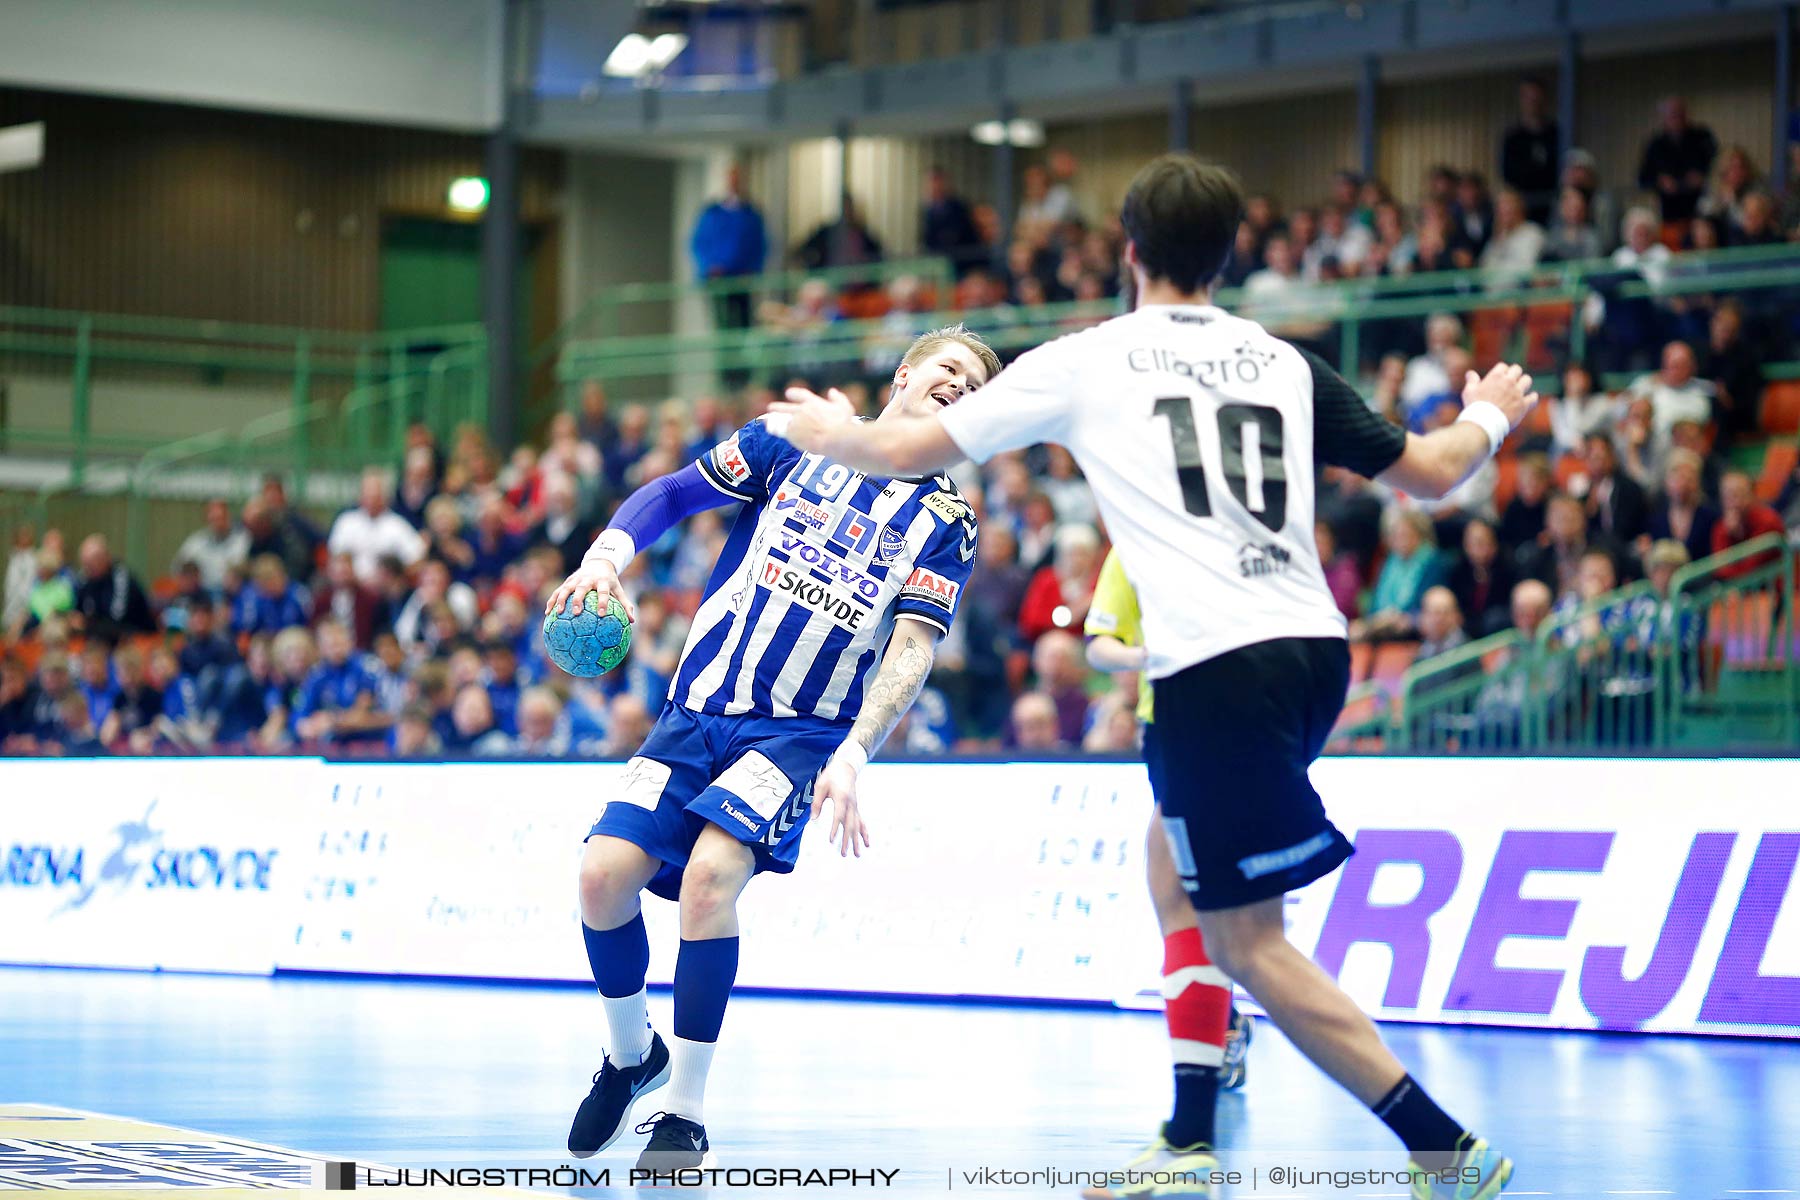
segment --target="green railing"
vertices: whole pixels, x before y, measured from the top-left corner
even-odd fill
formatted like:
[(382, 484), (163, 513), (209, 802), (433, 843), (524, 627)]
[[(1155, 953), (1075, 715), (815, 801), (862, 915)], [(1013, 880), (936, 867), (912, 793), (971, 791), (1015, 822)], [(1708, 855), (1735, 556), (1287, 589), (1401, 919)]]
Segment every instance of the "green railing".
[(1793, 748), (1800, 743), (1800, 614), (1796, 613), (1796, 549), (1790, 539), (1771, 533), (1677, 571), (1670, 586), (1676, 602), (1669, 652), (1661, 658), (1660, 696), (1666, 701), (1662, 745), (1682, 745), (1727, 739), (1740, 743)]
[(1769, 534), (1682, 568), (1671, 577), (1666, 595), (1640, 582), (1546, 619), (1530, 642), (1510, 630), (1415, 665), (1402, 676), (1397, 706), (1390, 710), (1386, 743), (1389, 749), (1477, 754), (1516, 751), (1608, 751), (1793, 747), (1800, 742), (1800, 653), (1794, 601), (1795, 550), (1782, 534)]
[(1469, 643), (1412, 667), (1400, 679), (1400, 694), (1388, 711), (1388, 748), (1415, 751), (1454, 748), (1464, 753), (1497, 753), (1520, 748), (1529, 742), (1531, 675), (1528, 646), (1516, 631), (1507, 631)]
[[(1276, 298), (1251, 298), (1240, 290), (1222, 290), (1215, 299), (1221, 306), (1324, 349), (1352, 379), (1363, 373), (1383, 346), (1383, 324), (1415, 321), (1439, 312), (1465, 316), (1477, 348), (1545, 370), (1586, 351), (1589, 334), (1582, 316), (1595, 294), (1616, 301), (1727, 293), (1747, 295), (1800, 286), (1800, 246), (1780, 245), (1678, 255), (1653, 270), (1654, 282), (1625, 281), (1609, 259), (1552, 264), (1523, 273), (1474, 270), (1355, 280), (1300, 288)], [(831, 376), (881, 374), (880, 364), (899, 355), (885, 344), (899, 339), (894, 325), (884, 318), (833, 322), (803, 331), (758, 327), (701, 334), (645, 334), (587, 337), (569, 336), (557, 362), (558, 382), (664, 380), (684, 372), (745, 372), (774, 383), (790, 373)], [(1022, 350), (1062, 333), (1118, 315), (1117, 300), (916, 315), (908, 325), (918, 329), (962, 319), (1003, 351)]]
[[(470, 324), (382, 333), (351, 333), (211, 321), (132, 317), (0, 306), (0, 377), (7, 385), (7, 409), (0, 412), (0, 451), (67, 459), (72, 486), (84, 487), (89, 465), (99, 459), (135, 460), (169, 441), (169, 428), (196, 424), (195, 436), (204, 435), (227, 401), (235, 402), (249, 422), (281, 409), (303, 414), (316, 402), (331, 408), (371, 387), (396, 384), (441, 367), (446, 355), (486, 359), (484, 328)], [(312, 466), (304, 422), (293, 421), (284, 465), (301, 476)], [(478, 396), (458, 396), (462, 408), (485, 422), (485, 366)], [(114, 418), (96, 417), (103, 401), (119, 409)], [(173, 411), (156, 413), (157, 403), (180, 407), (185, 422)], [(266, 405), (243, 401), (244, 394), (266, 396)]]

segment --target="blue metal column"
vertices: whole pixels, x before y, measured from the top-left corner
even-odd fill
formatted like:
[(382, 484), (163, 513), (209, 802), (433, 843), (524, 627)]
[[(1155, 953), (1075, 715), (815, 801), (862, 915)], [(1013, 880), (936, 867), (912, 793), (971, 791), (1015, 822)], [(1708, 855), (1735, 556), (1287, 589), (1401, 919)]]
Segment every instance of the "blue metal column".
[(1558, 162), (1559, 168), (1566, 159), (1568, 151), (1579, 144), (1577, 133), (1579, 115), (1580, 47), (1580, 35), (1573, 31), (1564, 34), (1560, 50), (1560, 74), (1558, 84), (1558, 121), (1559, 131)]
[(1378, 174), (1378, 117), (1377, 108), (1380, 73), (1380, 59), (1376, 54), (1364, 55), (1358, 82), (1357, 104), (1360, 159), (1359, 172), (1365, 179)]
[(1788, 126), (1793, 105), (1793, 32), (1796, 4), (1786, 3), (1777, 8), (1775, 85), (1774, 90), (1773, 141), (1771, 160), (1771, 184), (1777, 196), (1784, 192), (1789, 182)]
[(1014, 177), (1015, 170), (1010, 125), (1017, 111), (1009, 101), (1000, 106), (999, 119), (1006, 131), (1005, 135), (994, 149), (992, 193), (1000, 230), (999, 244), (993, 248), (995, 262), (1004, 262), (1011, 242), (1015, 212)]
[(519, 432), (518, 374), (519, 286), (521, 251), (519, 180), (519, 40), (525, 25), (520, 0), (503, 0), (501, 46), (501, 109), (499, 125), (485, 138), (484, 167), (489, 186), (489, 202), (482, 221), (482, 317), (488, 340), (489, 409), (492, 435), (501, 446), (513, 445)]

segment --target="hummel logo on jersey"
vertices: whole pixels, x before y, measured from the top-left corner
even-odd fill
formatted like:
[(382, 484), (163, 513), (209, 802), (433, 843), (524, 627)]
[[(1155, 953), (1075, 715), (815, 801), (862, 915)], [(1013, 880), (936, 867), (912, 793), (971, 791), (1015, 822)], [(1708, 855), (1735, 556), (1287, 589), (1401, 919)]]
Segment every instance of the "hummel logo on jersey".
[(722, 810), (727, 814), (753, 831), (760, 830), (761, 822), (738, 810), (728, 801), (721, 798), (719, 802)]
[(1291, 555), (1288, 550), (1275, 543), (1247, 544), (1241, 547), (1238, 553), (1238, 566), (1240, 574), (1246, 578), (1284, 574), (1291, 562)]

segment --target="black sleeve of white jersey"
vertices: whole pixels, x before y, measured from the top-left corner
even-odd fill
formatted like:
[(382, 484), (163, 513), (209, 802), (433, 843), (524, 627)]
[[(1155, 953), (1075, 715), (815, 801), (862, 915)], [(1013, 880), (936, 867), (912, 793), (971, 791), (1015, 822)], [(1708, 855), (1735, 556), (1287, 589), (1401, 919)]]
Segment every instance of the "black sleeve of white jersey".
[(1406, 432), (1375, 413), (1337, 372), (1312, 352), (1296, 347), (1311, 371), (1313, 380), (1314, 454), (1315, 464), (1339, 466), (1371, 479), (1394, 464), (1405, 450)]

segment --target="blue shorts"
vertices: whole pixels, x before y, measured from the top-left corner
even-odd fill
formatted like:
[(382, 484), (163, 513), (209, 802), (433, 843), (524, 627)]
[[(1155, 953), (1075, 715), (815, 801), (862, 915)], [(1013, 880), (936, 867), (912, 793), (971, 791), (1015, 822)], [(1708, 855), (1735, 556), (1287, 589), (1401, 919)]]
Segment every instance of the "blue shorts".
[(754, 851), (756, 871), (792, 872), (799, 851), (801, 834), (809, 815), (814, 779), (848, 732), (849, 724), (807, 716), (776, 718), (759, 715), (718, 716), (698, 713), (669, 701), (637, 755), (630, 760), (618, 793), (611, 797), (587, 836), (608, 835), (630, 842), (665, 864), (647, 886), (655, 895), (678, 900), (682, 871), (706, 822), (719, 826)]

